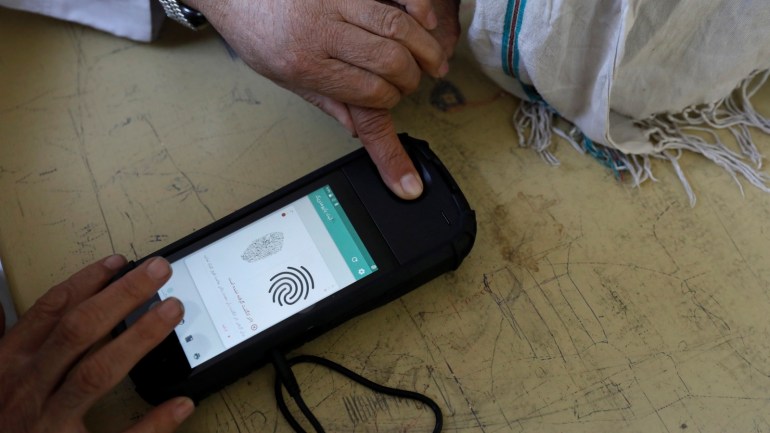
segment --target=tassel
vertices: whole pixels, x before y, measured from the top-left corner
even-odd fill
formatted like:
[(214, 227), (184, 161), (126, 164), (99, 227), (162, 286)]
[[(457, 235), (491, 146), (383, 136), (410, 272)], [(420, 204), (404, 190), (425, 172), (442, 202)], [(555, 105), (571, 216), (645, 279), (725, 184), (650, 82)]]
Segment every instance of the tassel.
[[(513, 117), (513, 123), (518, 135), (519, 145), (523, 147), (531, 148), (537, 152), (546, 163), (556, 166), (560, 165), (559, 161), (549, 150), (552, 140), (552, 136), (554, 116), (554, 111), (545, 103), (541, 101), (536, 102), (522, 101), (515, 113)], [(528, 137), (524, 136), (524, 131), (529, 131)]]
[[(694, 193), (677, 161), (683, 150), (699, 153), (727, 171), (737, 184), (743, 196), (743, 188), (738, 178), (738, 174), (760, 190), (770, 193), (770, 176), (760, 171), (762, 167), (763, 157), (753, 141), (749, 128), (753, 127), (770, 136), (770, 120), (760, 115), (749, 101), (767, 81), (770, 76), (770, 70), (754, 72), (741, 83), (731, 95), (714, 103), (696, 105), (688, 107), (678, 114), (663, 113), (654, 115), (637, 124), (655, 145), (656, 151), (655, 156), (667, 159), (671, 162), (689, 197), (691, 205), (695, 204)], [(726, 129), (730, 131), (738, 146), (738, 152), (732, 149), (715, 133), (714, 129)]]
[(552, 139), (554, 134), (562, 138), (580, 153), (588, 154), (613, 171), (618, 179), (623, 179), (623, 172), (629, 172), (636, 186), (651, 176), (649, 168), (649, 161), (641, 160), (634, 155), (626, 155), (614, 149), (595, 143), (587, 137), (583, 135), (577, 127), (571, 125), (571, 130), (567, 132), (556, 125), (555, 121), (562, 118), (547, 103), (542, 100), (534, 101), (521, 101), (519, 106), (513, 117), (513, 124), (517, 132), (520, 146), (533, 149), (550, 165), (558, 166), (561, 162), (551, 153)]
[[(699, 153), (728, 172), (738, 186), (743, 196), (743, 187), (739, 180), (739, 175), (761, 190), (770, 193), (770, 175), (762, 172), (763, 157), (752, 138), (750, 128), (754, 128), (770, 136), (770, 119), (761, 115), (751, 103), (751, 99), (770, 78), (770, 70), (752, 72), (730, 95), (714, 103), (693, 105), (676, 114), (659, 113), (636, 123), (655, 146), (655, 152), (648, 154), (625, 154), (615, 149), (594, 142), (585, 137), (575, 125), (567, 132), (555, 125), (560, 118), (557, 112), (541, 99), (534, 101), (522, 101), (513, 117), (513, 123), (517, 132), (520, 146), (532, 148), (550, 165), (559, 165), (559, 161), (550, 150), (554, 133), (566, 141), (579, 152), (588, 154), (613, 171), (619, 179), (623, 180), (623, 173), (628, 173), (635, 187), (648, 180), (657, 181), (652, 172), (652, 158), (668, 161), (679, 178), (692, 206), (696, 204), (695, 193), (678, 161), (684, 151)], [(736, 141), (737, 151), (732, 149), (714, 132), (718, 129), (728, 130)]]

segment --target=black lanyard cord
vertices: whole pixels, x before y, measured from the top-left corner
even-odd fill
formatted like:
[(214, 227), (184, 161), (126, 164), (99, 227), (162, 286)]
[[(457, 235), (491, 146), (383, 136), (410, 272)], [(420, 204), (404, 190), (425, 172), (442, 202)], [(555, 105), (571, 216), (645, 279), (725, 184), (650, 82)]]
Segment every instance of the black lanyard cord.
[(397, 397), (419, 401), (432, 410), (435, 416), (435, 425), (432, 433), (440, 433), (444, 424), (441, 410), (435, 401), (424, 395), (411, 391), (393, 388), (378, 384), (328, 359), (310, 355), (300, 355), (287, 360), (281, 352), (276, 350), (272, 352), (273, 364), (276, 370), (275, 395), (279, 409), (287, 421), (297, 433), (307, 433), (290, 412), (285, 401), (282, 388), (285, 386), (289, 394), (295, 401), (303, 414), (311, 424), (317, 433), (325, 433), (324, 429), (302, 398), (300, 389), (291, 367), (300, 363), (307, 363), (320, 365), (340, 374), (376, 392)]

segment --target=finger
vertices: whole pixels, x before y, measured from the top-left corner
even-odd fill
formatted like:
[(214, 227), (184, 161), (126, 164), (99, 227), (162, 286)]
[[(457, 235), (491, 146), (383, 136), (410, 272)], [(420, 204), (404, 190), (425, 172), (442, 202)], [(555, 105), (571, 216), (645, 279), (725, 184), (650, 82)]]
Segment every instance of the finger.
[(431, 35), (438, 41), (448, 59), (452, 58), (458, 41), (461, 34), (461, 27), (459, 21), (459, 0), (444, 0), (436, 3), (435, 8), (439, 23), (437, 27), (431, 31)]
[(351, 65), (364, 69), (384, 79), (397, 88), (401, 94), (412, 93), (418, 86), (421, 76), (421, 69), (408, 49), (403, 45), (393, 40), (376, 35), (349, 23), (337, 23), (330, 26), (325, 43), (325, 48), (329, 56)]
[(150, 310), (128, 329), (98, 351), (90, 354), (78, 363), (55, 394), (50, 399), (51, 410), (62, 411), (60, 415), (79, 416), (83, 414), (101, 397), (121, 381), (138, 361), (171, 333), (183, 316), (183, 308), (181, 302), (174, 298), (168, 298)]
[(340, 11), (344, 20), (377, 35), (398, 42), (408, 49), (422, 70), (435, 77), (444, 76), (448, 71), (448, 65), (446, 57), (440, 45), (431, 34), (408, 14), (396, 8), (382, 4), (362, 1), (346, 2)]
[(400, 101), (401, 93), (399, 89), (380, 76), (337, 59), (329, 58), (307, 68), (300, 67), (293, 70), (285, 76), (273, 78), (276, 83), (301, 95), (303, 91), (312, 91), (345, 104), (351, 104), (375, 108), (392, 108)]
[(195, 407), (192, 401), (186, 397), (179, 397), (163, 403), (152, 410), (146, 415), (136, 424), (123, 433), (170, 433), (175, 431), (182, 423), (186, 419), (193, 413)]
[(36, 353), (33, 370), (38, 372), (39, 377), (38, 384), (45, 389), (52, 389), (68, 371), (73, 363), (95, 343), (104, 336), (121, 320), (151, 297), (169, 278), (171, 271), (169, 264), (165, 259), (157, 257), (145, 262), (141, 265), (65, 314)]
[(64, 315), (73, 308), (105, 287), (109, 281), (126, 263), (126, 259), (119, 255), (112, 255), (90, 265), (77, 272), (63, 282), (55, 286), (38, 299), (30, 309), (20, 317), (17, 323), (6, 337), (6, 344), (13, 346), (15, 351), (24, 352), (34, 352), (41, 345)]
[(437, 15), (431, 0), (392, 0), (393, 2), (401, 5), (406, 9), (407, 13), (414, 18), (425, 28), (429, 30), (435, 29), (438, 23)]
[(330, 116), (334, 118), (348, 130), (351, 134), (355, 135), (355, 127), (347, 105), (333, 99), (311, 91), (297, 91), (297, 93), (309, 102), (317, 107)]
[(414, 199), (420, 196), (423, 189), (423, 185), (419, 175), (397, 136), (389, 111), (364, 108), (351, 106), (350, 111), (359, 138), (367, 150), (370, 156), (377, 167), (382, 178), (388, 186), (395, 194), (404, 199)]

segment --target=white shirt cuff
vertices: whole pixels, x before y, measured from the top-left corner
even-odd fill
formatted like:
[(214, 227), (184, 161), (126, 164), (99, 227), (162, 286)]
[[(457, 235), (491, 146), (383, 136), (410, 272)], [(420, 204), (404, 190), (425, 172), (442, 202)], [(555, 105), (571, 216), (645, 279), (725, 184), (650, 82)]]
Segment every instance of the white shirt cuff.
[(59, 0), (55, 1), (47, 0), (0, 0), (0, 6), (33, 12), (85, 25), (123, 37), (138, 41), (148, 42), (155, 38), (165, 16), (159, 3), (154, 0)]

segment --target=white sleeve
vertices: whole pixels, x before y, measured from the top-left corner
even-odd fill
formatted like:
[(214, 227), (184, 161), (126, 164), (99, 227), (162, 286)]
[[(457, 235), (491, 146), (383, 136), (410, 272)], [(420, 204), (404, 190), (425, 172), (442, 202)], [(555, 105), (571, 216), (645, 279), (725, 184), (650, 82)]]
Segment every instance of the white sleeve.
[(0, 6), (32, 12), (82, 24), (120, 36), (139, 41), (150, 41), (155, 37), (165, 16), (160, 5), (157, 0), (4, 0), (0, 0)]

